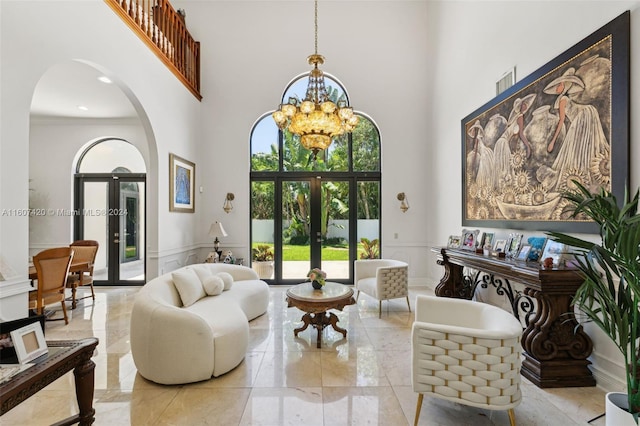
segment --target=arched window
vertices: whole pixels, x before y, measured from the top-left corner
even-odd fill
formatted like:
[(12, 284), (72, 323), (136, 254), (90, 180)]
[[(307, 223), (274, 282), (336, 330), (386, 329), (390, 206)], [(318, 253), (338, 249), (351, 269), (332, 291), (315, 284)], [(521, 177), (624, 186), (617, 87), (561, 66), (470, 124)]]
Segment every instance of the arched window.
[[(363, 238), (374, 242), (374, 249), (379, 248), (380, 224), (380, 133), (373, 120), (364, 113), (355, 111), (361, 120), (352, 133), (335, 138), (327, 150), (319, 152), (315, 159), (310, 151), (300, 145), (298, 136), (279, 130), (269, 112), (258, 119), (251, 132), (251, 233), (252, 247), (270, 245), (275, 255), (274, 268), (265, 279), (278, 283), (291, 283), (303, 281), (311, 267), (322, 267), (328, 274), (330, 280), (340, 282), (353, 282), (353, 259), (364, 257), (377, 257), (376, 250), (365, 251), (371, 244), (362, 244)], [(290, 97), (304, 98), (308, 74), (304, 74), (293, 80), (284, 91), (282, 99), (285, 103)], [(347, 92), (335, 78), (325, 74), (325, 83), (332, 101), (348, 100)]]

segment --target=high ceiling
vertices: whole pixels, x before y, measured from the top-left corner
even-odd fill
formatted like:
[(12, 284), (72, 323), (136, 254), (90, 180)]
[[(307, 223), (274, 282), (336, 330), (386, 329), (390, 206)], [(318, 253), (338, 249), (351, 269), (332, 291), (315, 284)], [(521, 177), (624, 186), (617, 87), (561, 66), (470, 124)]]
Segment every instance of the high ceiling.
[(55, 65), (48, 70), (37, 84), (32, 101), (31, 110), (32, 117), (43, 118), (47, 117), (100, 118), (125, 118), (138, 117), (134, 107), (117, 85), (112, 83), (104, 83), (97, 79), (103, 75), (99, 71), (88, 65), (74, 61)]

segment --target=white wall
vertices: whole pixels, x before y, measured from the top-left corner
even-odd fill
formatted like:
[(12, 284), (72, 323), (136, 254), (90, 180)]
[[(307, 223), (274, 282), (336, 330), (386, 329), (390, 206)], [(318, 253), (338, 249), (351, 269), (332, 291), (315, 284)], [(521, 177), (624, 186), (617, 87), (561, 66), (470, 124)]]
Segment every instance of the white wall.
[[(425, 222), (430, 218), (429, 184), (431, 172), (425, 165), (430, 141), (426, 118), (428, 112), (431, 57), (423, 53), (428, 50), (427, 1), (324, 1), (319, 3), (319, 19), (318, 50), (327, 59), (321, 69), (334, 76), (346, 87), (353, 107), (371, 116), (380, 129), (382, 152), (382, 256), (410, 261), (412, 283), (417, 283), (427, 276), (427, 251)], [(203, 175), (204, 196), (198, 233), (203, 244), (213, 245), (206, 232), (213, 220), (221, 220), (229, 234), (223, 244), (245, 258), (249, 258), (249, 138), (252, 125), (263, 114), (277, 108), (287, 84), (296, 76), (311, 69), (305, 60), (314, 50), (313, 1), (217, 1), (211, 2), (176, 0), (171, 3), (186, 10), (186, 23), (194, 38), (201, 42), (202, 59), (203, 123), (202, 158), (209, 161)], [(235, 193), (234, 210), (227, 215), (221, 210), (226, 191)], [(405, 191), (412, 206), (408, 212), (402, 213), (395, 195)]]
[[(32, 120), (30, 124), (29, 147), (29, 168), (30, 208), (47, 211), (72, 210), (74, 205), (73, 192), (73, 175), (75, 171), (77, 154), (89, 143), (101, 138), (118, 136), (136, 146), (148, 158), (148, 148), (146, 136), (140, 122), (134, 119), (120, 120), (49, 119), (45, 120)], [(29, 251), (31, 256), (44, 249), (68, 245), (73, 238), (73, 217), (55, 213), (47, 215), (31, 216), (29, 228)]]

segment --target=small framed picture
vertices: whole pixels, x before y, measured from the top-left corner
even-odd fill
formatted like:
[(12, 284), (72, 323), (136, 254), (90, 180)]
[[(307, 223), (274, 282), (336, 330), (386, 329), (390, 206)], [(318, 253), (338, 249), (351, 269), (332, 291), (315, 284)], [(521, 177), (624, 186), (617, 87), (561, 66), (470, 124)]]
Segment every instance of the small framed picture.
[(10, 332), (11, 337), (19, 363), (22, 364), (29, 362), (47, 353), (48, 350), (42, 329), (40, 323), (33, 323)]
[(525, 244), (520, 249), (517, 255), (516, 259), (525, 261), (528, 260), (528, 256), (530, 252), (531, 248), (531, 245)]
[(450, 235), (448, 239), (447, 247), (450, 248), (459, 248), (460, 246), (460, 241), (461, 237), (456, 235)]
[(531, 247), (528, 258), (527, 260), (532, 261), (538, 261), (541, 255), (547, 239), (546, 237), (539, 237), (533, 236), (528, 238), (528, 243)]
[(523, 236), (523, 234), (517, 233), (512, 233), (509, 244), (506, 248), (506, 255), (509, 257), (514, 258), (518, 255)]
[(481, 243), (481, 247), (487, 246), (493, 247), (494, 238), (495, 234), (493, 233), (485, 233), (484, 236), (483, 240)]
[(497, 252), (504, 252), (507, 244), (507, 240), (503, 239), (499, 239), (495, 241), (494, 251)]
[(479, 232), (479, 230), (473, 230), (463, 229), (462, 233), (461, 244), (461, 248), (467, 250), (471, 250), (475, 251), (476, 246)]
[(566, 246), (563, 244), (552, 240), (548, 240), (545, 245), (543, 253), (540, 257), (540, 261), (543, 262), (547, 258), (553, 258), (553, 265), (560, 265), (561, 261), (563, 260), (567, 253)]

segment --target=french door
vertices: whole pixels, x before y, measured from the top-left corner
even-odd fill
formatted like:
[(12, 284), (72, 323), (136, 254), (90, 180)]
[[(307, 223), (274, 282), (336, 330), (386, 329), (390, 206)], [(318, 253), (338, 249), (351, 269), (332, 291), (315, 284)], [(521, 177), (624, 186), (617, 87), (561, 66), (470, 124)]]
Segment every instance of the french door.
[(99, 285), (126, 285), (145, 284), (146, 212), (146, 174), (132, 173), (100, 173), (98, 174), (75, 174), (75, 210), (74, 239), (93, 239), (99, 242), (99, 248), (94, 267), (94, 282)]
[[(355, 179), (327, 177), (302, 173), (294, 176), (279, 177), (270, 182), (254, 182), (254, 185), (261, 185), (263, 194), (266, 188), (273, 188), (274, 196), (273, 222), (272, 232), (275, 256), (273, 281), (284, 284), (292, 284), (304, 281), (310, 269), (317, 267), (325, 271), (330, 281), (347, 283), (352, 282), (353, 262), (356, 256), (357, 248), (355, 230), (355, 210), (348, 207), (353, 204)], [(253, 221), (252, 241), (260, 241), (266, 239), (259, 236), (258, 224)]]

